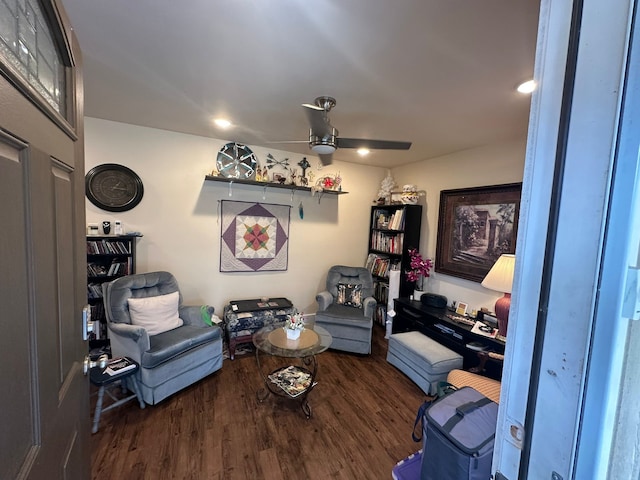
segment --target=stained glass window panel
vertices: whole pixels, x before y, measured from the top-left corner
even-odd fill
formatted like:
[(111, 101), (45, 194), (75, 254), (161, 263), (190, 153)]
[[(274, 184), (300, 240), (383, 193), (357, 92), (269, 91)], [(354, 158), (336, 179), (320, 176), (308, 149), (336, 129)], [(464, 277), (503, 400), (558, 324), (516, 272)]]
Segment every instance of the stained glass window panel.
[(13, 66), (24, 78), (57, 112), (66, 117), (66, 68), (56, 47), (52, 34), (42, 10), (37, 0), (0, 0), (0, 55), (5, 62)]

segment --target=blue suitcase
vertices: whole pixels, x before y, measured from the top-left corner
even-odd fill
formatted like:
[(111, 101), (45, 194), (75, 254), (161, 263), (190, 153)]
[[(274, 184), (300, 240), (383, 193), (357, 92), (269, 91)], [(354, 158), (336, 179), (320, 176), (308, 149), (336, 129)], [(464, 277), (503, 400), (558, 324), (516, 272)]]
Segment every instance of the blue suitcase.
[(486, 480), (490, 477), (498, 409), (498, 405), (471, 387), (463, 387), (437, 400), (426, 409), (423, 420), (423, 450), (420, 480)]

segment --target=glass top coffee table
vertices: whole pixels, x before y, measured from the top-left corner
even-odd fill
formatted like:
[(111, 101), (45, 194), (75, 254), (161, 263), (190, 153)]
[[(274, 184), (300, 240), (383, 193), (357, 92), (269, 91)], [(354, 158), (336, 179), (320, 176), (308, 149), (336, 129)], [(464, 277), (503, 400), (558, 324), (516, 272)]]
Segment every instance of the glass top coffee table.
[[(257, 400), (262, 403), (270, 393), (275, 395), (300, 401), (302, 410), (308, 419), (311, 415), (311, 410), (307, 400), (307, 396), (316, 384), (316, 376), (318, 368), (318, 362), (316, 356), (330, 347), (332, 338), (328, 331), (314, 323), (307, 324), (297, 340), (292, 340), (287, 338), (283, 322), (263, 327), (253, 335), (253, 342), (256, 348), (256, 361), (265, 386), (257, 392)], [(280, 365), (275, 368), (267, 367), (266, 364), (282, 363), (282, 359), (286, 359), (285, 365)], [(260, 358), (266, 354), (267, 358)], [(276, 361), (276, 356), (280, 361)]]

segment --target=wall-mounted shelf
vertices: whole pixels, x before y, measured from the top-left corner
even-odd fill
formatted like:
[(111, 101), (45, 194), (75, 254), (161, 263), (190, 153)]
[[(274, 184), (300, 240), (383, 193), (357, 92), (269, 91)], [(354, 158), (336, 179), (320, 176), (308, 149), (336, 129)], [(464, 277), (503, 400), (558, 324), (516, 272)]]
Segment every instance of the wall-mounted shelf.
[[(312, 192), (310, 187), (299, 186), (288, 184), (284, 184), (268, 182), (260, 182), (252, 180), (248, 180), (206, 175), (204, 180), (232, 184), (239, 184), (259, 187), (264, 188), (271, 188), (288, 190), (293, 191), (299, 191)], [(349, 192), (324, 189), (318, 194), (325, 195), (323, 194), (336, 195), (346, 194)]]

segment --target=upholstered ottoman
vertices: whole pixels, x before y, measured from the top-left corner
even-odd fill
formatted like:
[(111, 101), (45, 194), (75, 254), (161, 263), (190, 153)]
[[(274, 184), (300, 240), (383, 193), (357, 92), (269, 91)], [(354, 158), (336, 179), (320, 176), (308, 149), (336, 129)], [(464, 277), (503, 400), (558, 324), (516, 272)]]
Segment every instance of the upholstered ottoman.
[(252, 342), (252, 334), (264, 326), (285, 321), (289, 315), (297, 313), (297, 309), (285, 298), (270, 299), (265, 305), (259, 300), (251, 300), (233, 301), (224, 308), (224, 326), (228, 344), (229, 356), (232, 361), (235, 356), (236, 345)]
[(388, 346), (387, 361), (399, 369), (412, 380), (428, 395), (436, 395), (438, 382), (445, 381), (449, 372), (454, 369), (461, 369), (463, 364), (463, 357), (421, 333), (415, 331), (392, 334), (389, 338)]

